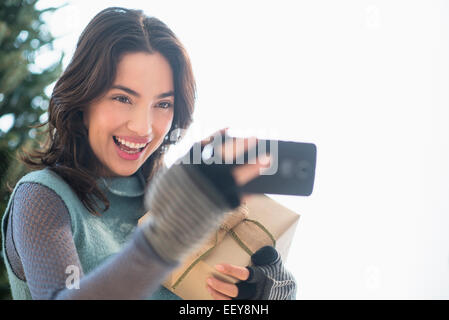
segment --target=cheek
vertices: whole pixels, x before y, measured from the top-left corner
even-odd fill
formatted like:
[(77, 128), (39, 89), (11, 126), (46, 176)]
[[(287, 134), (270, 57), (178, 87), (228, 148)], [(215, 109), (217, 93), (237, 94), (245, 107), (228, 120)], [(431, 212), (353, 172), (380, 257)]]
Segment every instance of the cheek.
[(108, 104), (100, 104), (91, 107), (88, 117), (88, 129), (89, 143), (93, 151), (100, 160), (103, 156), (109, 152), (113, 142), (112, 136), (122, 124), (124, 118), (112, 110)]
[(158, 117), (157, 121), (154, 122), (152, 127), (155, 134), (158, 138), (158, 140), (163, 140), (165, 136), (169, 131), (171, 127), (173, 119), (173, 111), (169, 112), (171, 113), (165, 114), (164, 114)]
[(98, 139), (101, 137), (101, 139), (105, 139), (113, 134), (116, 129), (121, 126), (124, 118), (119, 114), (108, 108), (104, 106), (100, 106), (97, 108), (93, 109), (89, 118), (89, 131), (92, 135), (93, 138)]

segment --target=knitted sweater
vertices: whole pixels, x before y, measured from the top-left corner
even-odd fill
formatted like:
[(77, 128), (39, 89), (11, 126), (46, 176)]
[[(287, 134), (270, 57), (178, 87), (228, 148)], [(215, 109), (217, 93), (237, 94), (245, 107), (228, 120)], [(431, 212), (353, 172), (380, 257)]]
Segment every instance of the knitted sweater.
[[(102, 178), (98, 180), (99, 187), (104, 191), (110, 203), (110, 208), (99, 217), (93, 215), (87, 210), (67, 183), (49, 168), (26, 174), (16, 185), (7, 206), (2, 222), (3, 251), (12, 293), (13, 299), (143, 299), (180, 299), (160, 285), (165, 278), (179, 263), (163, 259), (148, 241), (148, 230), (136, 229), (138, 220), (145, 212), (143, 201), (145, 184), (140, 172), (130, 177)], [(207, 180), (199, 175), (194, 179), (199, 179), (193, 185), (200, 186), (203, 191), (192, 188), (192, 181), (188, 181), (189, 188), (185, 188), (182, 179), (177, 183), (179, 191), (165, 190), (175, 197), (183, 193), (196, 201), (205, 199), (195, 199), (202, 191), (208, 193), (213, 200), (204, 212), (226, 211), (226, 201)], [(77, 272), (81, 278), (79, 285), (70, 286), (68, 279)]]

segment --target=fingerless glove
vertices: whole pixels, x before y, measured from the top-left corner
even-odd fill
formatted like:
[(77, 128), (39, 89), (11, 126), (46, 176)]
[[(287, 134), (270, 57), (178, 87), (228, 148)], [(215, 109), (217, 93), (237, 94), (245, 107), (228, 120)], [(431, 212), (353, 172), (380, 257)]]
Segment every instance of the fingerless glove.
[(145, 234), (150, 244), (163, 260), (170, 263), (179, 262), (202, 243), (212, 231), (218, 228), (226, 212), (233, 210), (240, 205), (240, 196), (237, 190), (235, 181), (230, 171), (226, 166), (218, 164), (174, 164), (168, 169), (155, 176), (146, 192), (145, 199), (146, 209), (151, 211), (151, 216), (142, 227)]
[(295, 280), (291, 273), (284, 268), (279, 253), (271, 246), (265, 246), (251, 256), (253, 266), (246, 267), (250, 273), (249, 278), (245, 281), (237, 282), (238, 291), (238, 295), (234, 300), (292, 300), (296, 298), (296, 290), (297, 288)]

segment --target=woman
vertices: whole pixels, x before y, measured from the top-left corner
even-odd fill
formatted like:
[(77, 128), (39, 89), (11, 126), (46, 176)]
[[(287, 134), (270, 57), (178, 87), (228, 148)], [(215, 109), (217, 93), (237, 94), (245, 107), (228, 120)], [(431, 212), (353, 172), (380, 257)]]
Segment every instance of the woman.
[[(188, 129), (194, 108), (195, 86), (190, 61), (181, 43), (164, 23), (139, 11), (120, 8), (107, 8), (94, 17), (81, 35), (71, 62), (56, 84), (50, 101), (48, 127), (48, 142), (44, 149), (22, 158), (26, 163), (36, 169), (22, 178), (14, 188), (2, 222), (5, 258), (13, 299), (175, 299), (179, 297), (160, 286), (165, 277), (212, 231), (219, 225), (224, 213), (237, 207), (241, 200), (236, 187), (256, 177), (262, 167), (261, 163), (239, 166), (231, 172), (204, 165), (174, 165), (168, 169), (163, 167), (163, 155), (177, 129)], [(284, 269), (276, 252), (269, 249), (269, 262), (259, 263), (256, 254), (253, 261), (266, 267), (243, 268), (226, 264), (216, 266), (218, 270), (242, 280), (238, 285), (230, 285), (212, 277), (206, 285), (215, 299), (248, 298), (291, 297), (295, 290), (295, 282)], [(145, 187), (148, 182), (147, 203), (153, 214), (141, 227), (136, 228), (138, 220), (145, 214), (144, 201)], [(223, 145), (223, 153), (229, 152), (229, 145)], [(261, 250), (258, 255), (266, 259)]]

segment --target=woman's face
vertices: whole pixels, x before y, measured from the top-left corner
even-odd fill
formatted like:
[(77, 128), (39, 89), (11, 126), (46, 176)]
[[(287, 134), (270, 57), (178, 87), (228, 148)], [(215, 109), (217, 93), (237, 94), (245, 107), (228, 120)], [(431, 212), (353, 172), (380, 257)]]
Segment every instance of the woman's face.
[(111, 89), (103, 96), (90, 105), (84, 115), (84, 123), (88, 130), (88, 139), (93, 152), (104, 167), (103, 175), (114, 176), (129, 176), (136, 172), (154, 151), (160, 146), (172, 123), (174, 111), (174, 90), (172, 70), (167, 60), (159, 53), (151, 54), (141, 52), (125, 54), (121, 59), (118, 65), (116, 78)]

